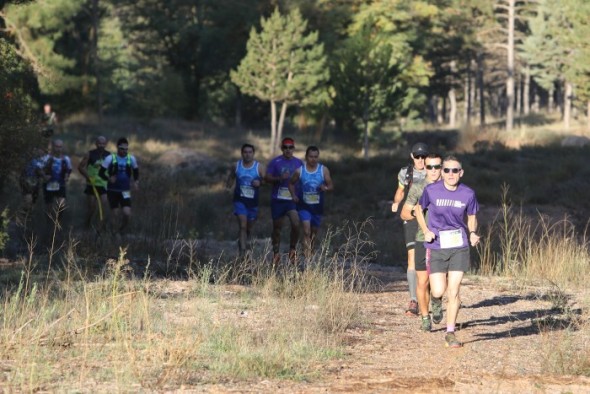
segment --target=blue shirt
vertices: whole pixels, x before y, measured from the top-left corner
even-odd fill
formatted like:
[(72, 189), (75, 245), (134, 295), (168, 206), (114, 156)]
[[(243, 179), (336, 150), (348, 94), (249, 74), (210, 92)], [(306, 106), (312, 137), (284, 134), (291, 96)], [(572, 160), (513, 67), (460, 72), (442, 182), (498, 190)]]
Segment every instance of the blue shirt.
[(298, 193), (300, 201), (298, 204), (298, 209), (310, 211), (315, 214), (323, 214), (324, 194), (320, 187), (324, 182), (323, 165), (319, 164), (313, 172), (308, 172), (305, 164), (300, 167), (300, 181), (299, 179), (300, 187)]
[(259, 188), (252, 186), (252, 181), (261, 179), (259, 172), (259, 164), (256, 160), (252, 163), (251, 167), (247, 168), (243, 166), (243, 160), (238, 160), (235, 173), (236, 175), (236, 182), (233, 201), (236, 202), (242, 202), (247, 207), (254, 207), (258, 206), (259, 194)]

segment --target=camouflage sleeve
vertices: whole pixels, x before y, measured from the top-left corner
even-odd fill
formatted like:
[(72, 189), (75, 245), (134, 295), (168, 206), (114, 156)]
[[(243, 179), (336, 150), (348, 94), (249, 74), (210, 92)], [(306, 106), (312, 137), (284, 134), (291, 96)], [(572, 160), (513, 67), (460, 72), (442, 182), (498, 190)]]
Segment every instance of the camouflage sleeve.
[(405, 204), (413, 206), (417, 205), (422, 194), (423, 193), (424, 185), (421, 181), (420, 183), (413, 183), (410, 188), (408, 192), (408, 195)]
[(401, 169), (398, 174), (398, 186), (400, 187), (404, 187), (405, 185), (405, 179), (407, 171), (407, 168), (405, 167)]

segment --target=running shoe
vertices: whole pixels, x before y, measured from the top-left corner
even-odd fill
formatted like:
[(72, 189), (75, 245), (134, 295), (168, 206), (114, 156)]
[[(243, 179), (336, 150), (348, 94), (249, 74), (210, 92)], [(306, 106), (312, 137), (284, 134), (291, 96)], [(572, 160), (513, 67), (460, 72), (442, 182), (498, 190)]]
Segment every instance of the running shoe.
[(463, 346), (461, 342), (458, 341), (456, 337), (454, 332), (447, 332), (446, 336), (445, 337), (445, 346), (451, 348), (460, 348)]
[(421, 320), (421, 331), (428, 332), (430, 332), (432, 328), (430, 315), (425, 317), (423, 316)]
[(416, 300), (411, 300), (409, 303), (408, 309), (405, 312), (406, 316), (410, 316), (414, 317), (418, 316), (418, 304)]
[(432, 319), (433, 323), (437, 324), (441, 322), (443, 318), (442, 299), (442, 298), (443, 297), (439, 298), (432, 297), (431, 299)]

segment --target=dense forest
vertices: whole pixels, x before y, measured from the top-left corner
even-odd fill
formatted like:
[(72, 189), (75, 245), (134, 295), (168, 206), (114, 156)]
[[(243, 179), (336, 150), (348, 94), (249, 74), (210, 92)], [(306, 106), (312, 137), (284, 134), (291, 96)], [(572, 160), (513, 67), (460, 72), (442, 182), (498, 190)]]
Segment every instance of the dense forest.
[(3, 150), (1, 171), (7, 171), (30, 139), (42, 104), (48, 102), (65, 114), (92, 113), (100, 120), (105, 116), (171, 117), (211, 122), (230, 127), (269, 127), (273, 138), (280, 138), (284, 125), (315, 130), (319, 136), (328, 125), (338, 133), (362, 136), (366, 153), (369, 134), (386, 124), (401, 128), (426, 123), (451, 126), (484, 125), (491, 119), (500, 119), (509, 131), (517, 118), (537, 111), (560, 112), (566, 129), (573, 117), (590, 119), (590, 12), (588, 0), (288, 0), (85, 0), (0, 0), (0, 128)]

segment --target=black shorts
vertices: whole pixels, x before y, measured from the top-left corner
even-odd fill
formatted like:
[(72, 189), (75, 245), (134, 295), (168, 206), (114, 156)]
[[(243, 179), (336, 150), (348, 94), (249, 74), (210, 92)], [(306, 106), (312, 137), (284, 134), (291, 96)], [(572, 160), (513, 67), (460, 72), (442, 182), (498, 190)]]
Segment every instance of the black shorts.
[(450, 271), (458, 271), (467, 272), (470, 267), (470, 254), (469, 247), (464, 247), (460, 248), (440, 249), (432, 249), (430, 252), (430, 273), (447, 273)]
[(426, 258), (426, 249), (424, 245), (423, 241), (416, 241), (415, 246), (415, 270), (418, 271), (427, 271)]
[(403, 225), (405, 244), (408, 251), (414, 249), (416, 241), (415, 240), (418, 229), (418, 224), (416, 219), (409, 221), (403, 221)]
[(123, 194), (123, 192), (115, 191), (108, 190), (107, 193), (108, 202), (111, 209), (115, 209), (121, 207), (131, 207), (131, 197), (125, 198)]
[[(94, 195), (93, 187), (91, 185), (87, 185), (84, 191), (84, 194), (92, 196), (93, 195)], [(97, 192), (99, 195), (103, 195), (107, 192), (105, 187), (99, 186), (95, 186), (95, 188)]]
[(49, 191), (44, 188), (46, 187), (43, 188), (44, 198), (45, 203), (48, 204), (52, 203), (54, 199), (61, 198), (66, 198), (66, 190), (65, 186), (61, 186), (59, 190), (55, 191)]

